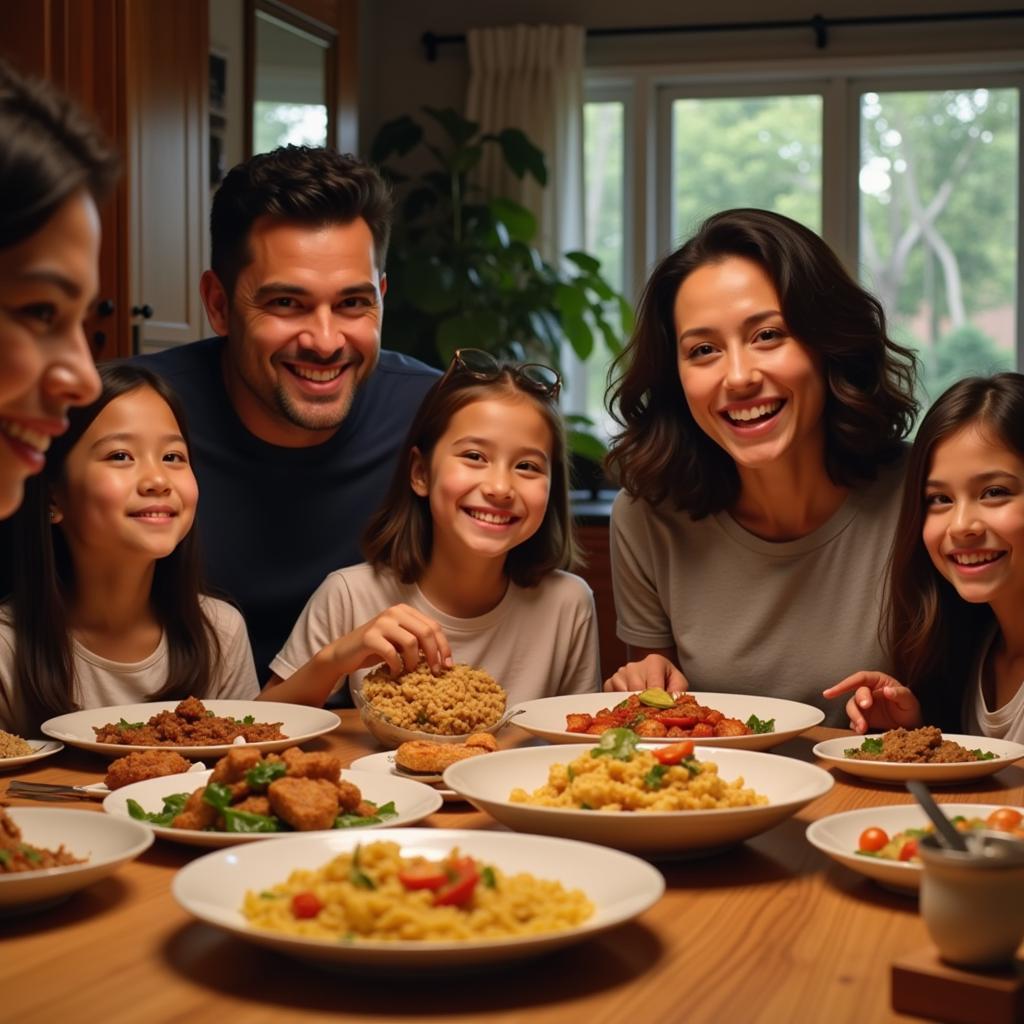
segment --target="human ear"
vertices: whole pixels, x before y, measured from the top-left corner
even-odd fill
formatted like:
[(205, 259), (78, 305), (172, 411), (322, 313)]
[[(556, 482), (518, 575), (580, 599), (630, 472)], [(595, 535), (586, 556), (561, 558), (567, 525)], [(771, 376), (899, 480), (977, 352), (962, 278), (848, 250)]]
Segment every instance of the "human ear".
[(410, 485), (415, 494), (421, 497), (427, 497), (429, 493), (429, 476), (427, 463), (419, 449), (414, 447), (410, 454)]
[(388, 285), (387, 273), (381, 273), (379, 283), (380, 296), (383, 299), (386, 294)]
[(207, 269), (202, 275), (200, 283), (200, 293), (210, 324), (217, 335), (224, 336), (228, 334), (230, 303), (227, 293), (215, 272)]

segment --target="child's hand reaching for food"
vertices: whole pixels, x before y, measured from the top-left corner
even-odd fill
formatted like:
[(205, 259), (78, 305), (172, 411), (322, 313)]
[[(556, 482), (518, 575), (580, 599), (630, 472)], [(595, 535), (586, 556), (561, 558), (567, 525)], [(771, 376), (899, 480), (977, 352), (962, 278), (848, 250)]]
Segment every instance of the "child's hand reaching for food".
[(389, 608), (326, 647), (318, 657), (324, 656), (331, 661), (340, 674), (347, 674), (358, 669), (384, 662), (395, 676), (414, 669), (423, 659), (435, 674), (453, 666), (453, 660), (449, 643), (439, 623), (408, 605), (399, 604)]
[(850, 676), (822, 692), (824, 697), (833, 698), (852, 692), (853, 696), (847, 701), (846, 708), (852, 730), (863, 735), (869, 728), (885, 730), (901, 727), (916, 727), (922, 725), (920, 703), (911, 690), (889, 675), (875, 671), (861, 671)]

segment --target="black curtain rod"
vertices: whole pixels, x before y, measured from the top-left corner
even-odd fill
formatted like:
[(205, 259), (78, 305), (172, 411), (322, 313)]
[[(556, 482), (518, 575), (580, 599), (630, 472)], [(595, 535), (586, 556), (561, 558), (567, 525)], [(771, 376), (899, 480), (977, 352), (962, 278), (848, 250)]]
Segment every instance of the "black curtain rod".
[[(814, 34), (816, 47), (823, 50), (828, 44), (828, 30), (839, 27), (866, 26), (1014, 19), (1024, 17), (1024, 9), (1008, 9), (983, 11), (877, 16), (827, 18), (821, 15), (815, 15), (808, 19), (712, 23), (612, 28), (594, 28), (586, 30), (586, 37), (591, 38), (621, 36), (753, 31), (788, 29), (808, 29)], [(437, 60), (439, 46), (466, 42), (466, 34), (439, 35), (429, 31), (420, 37), (426, 58), (430, 63)]]

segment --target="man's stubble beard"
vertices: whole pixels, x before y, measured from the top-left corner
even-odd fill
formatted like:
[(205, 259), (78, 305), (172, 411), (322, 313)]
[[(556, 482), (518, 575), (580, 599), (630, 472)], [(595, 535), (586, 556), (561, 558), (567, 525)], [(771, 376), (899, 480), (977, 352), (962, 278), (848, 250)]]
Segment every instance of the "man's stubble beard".
[[(285, 387), (281, 383), (276, 386), (274, 392), (275, 404), (278, 412), (293, 425), (307, 430), (320, 431), (338, 428), (347, 416), (351, 408), (360, 381), (354, 380), (351, 387), (343, 397), (340, 404), (330, 408), (316, 409), (307, 407), (309, 402), (316, 403), (316, 399), (307, 399), (307, 405), (300, 407), (293, 402)], [(331, 397), (330, 402), (336, 401)]]

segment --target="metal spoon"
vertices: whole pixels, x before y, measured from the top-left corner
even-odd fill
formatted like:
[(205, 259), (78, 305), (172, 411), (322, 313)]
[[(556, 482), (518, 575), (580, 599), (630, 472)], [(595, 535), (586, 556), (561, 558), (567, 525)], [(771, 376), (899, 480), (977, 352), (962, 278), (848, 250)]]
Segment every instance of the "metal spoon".
[(917, 780), (910, 780), (906, 782), (906, 787), (917, 800), (937, 829), (938, 836), (943, 845), (949, 849), (966, 852), (968, 848), (964, 838), (941, 810), (924, 784)]

